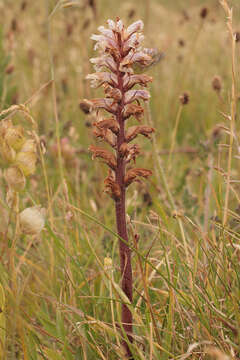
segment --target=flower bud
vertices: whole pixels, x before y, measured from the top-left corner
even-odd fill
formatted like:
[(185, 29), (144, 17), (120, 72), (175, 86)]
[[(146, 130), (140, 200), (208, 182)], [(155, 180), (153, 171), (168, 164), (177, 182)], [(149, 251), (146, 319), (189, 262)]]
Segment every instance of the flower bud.
[(45, 223), (45, 209), (40, 207), (41, 206), (33, 206), (35, 207), (31, 207), (27, 208), (21, 212), (19, 216), (20, 220), (20, 226), (23, 233), (30, 235), (38, 235), (44, 227)]
[[(3, 140), (1, 143), (0, 141), (0, 156), (3, 161), (7, 163), (11, 163), (15, 160), (16, 154), (15, 150), (11, 147)], [(0, 140), (1, 141), (1, 138)]]
[(31, 152), (36, 153), (36, 142), (34, 140), (30, 139), (26, 140), (23, 144), (23, 145), (20, 150), (22, 151), (20, 152)]
[(11, 146), (14, 150), (19, 151), (24, 142), (23, 129), (21, 126), (14, 126), (8, 128), (5, 135), (5, 140), (9, 146)]
[(22, 151), (18, 153), (16, 157), (16, 164), (21, 170), (25, 176), (28, 176), (34, 173), (36, 168), (36, 159), (37, 161), (36, 154), (33, 152), (26, 151)]
[(4, 176), (7, 183), (9, 187), (13, 189), (14, 191), (18, 192), (24, 189), (26, 182), (25, 176), (19, 168), (15, 166), (11, 166), (13, 167), (10, 167), (4, 171)]
[(1, 142), (5, 137), (6, 133), (9, 128), (13, 127), (12, 121), (9, 119), (7, 120), (2, 120), (0, 123), (0, 134)]

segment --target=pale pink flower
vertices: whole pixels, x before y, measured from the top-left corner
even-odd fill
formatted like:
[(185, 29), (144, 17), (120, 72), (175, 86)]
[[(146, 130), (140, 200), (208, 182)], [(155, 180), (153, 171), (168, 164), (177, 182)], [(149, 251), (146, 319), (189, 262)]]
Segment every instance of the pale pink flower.
[(91, 87), (95, 88), (102, 85), (102, 84), (107, 83), (113, 87), (117, 85), (117, 77), (115, 74), (108, 72), (95, 72), (97, 73), (89, 74), (87, 75), (86, 79), (91, 80)]
[(117, 69), (116, 64), (112, 57), (108, 55), (103, 54), (102, 56), (94, 58), (91, 58), (90, 61), (93, 65), (94, 63), (94, 69), (97, 71), (101, 70), (102, 68), (106, 68), (113, 72), (115, 72)]
[(111, 30), (115, 30), (115, 28), (116, 26), (114, 21), (110, 19), (107, 20), (108, 25)]
[(147, 86), (147, 83), (152, 81), (152, 77), (149, 76), (144, 74), (140, 74), (132, 75), (126, 72), (123, 78), (123, 83), (124, 89), (128, 90), (132, 88), (134, 85), (139, 84), (143, 86)]
[(110, 29), (105, 28), (104, 26), (100, 26), (99, 28), (98, 26), (98, 31), (102, 33), (105, 36), (110, 38), (111, 39), (115, 40), (115, 36), (113, 31)]
[(150, 96), (149, 92), (146, 90), (130, 90), (126, 92), (124, 98), (124, 103), (127, 104), (128, 104), (136, 100), (140, 99), (145, 100), (143, 101), (149, 100)]
[(117, 44), (116, 40), (111, 38), (104, 35), (99, 35), (93, 34), (91, 37), (91, 39), (96, 41), (96, 43), (94, 47), (94, 50), (100, 49), (103, 51), (105, 51), (107, 49), (113, 49), (117, 50)]
[(137, 21), (132, 24), (126, 29), (125, 36), (129, 36), (128, 37), (132, 35), (133, 33), (138, 32), (143, 30), (144, 25), (142, 20), (139, 20)]
[(142, 43), (144, 39), (144, 35), (143, 35), (139, 33), (134, 33), (124, 42), (123, 47), (124, 52), (128, 52), (127, 51), (132, 48), (137, 49), (138, 49), (141, 44)]
[(120, 70), (124, 72), (129, 72), (133, 73), (133, 71), (131, 67), (134, 63), (138, 63), (142, 65), (142, 66), (146, 66), (150, 64), (152, 61), (152, 60), (151, 56), (147, 54), (142, 51), (135, 51), (132, 49), (124, 58), (121, 62), (120, 66)]
[(112, 99), (108, 98), (96, 98), (98, 99), (93, 99), (89, 101), (91, 103), (93, 111), (94, 110), (101, 109), (101, 108), (104, 109), (109, 112), (114, 114), (116, 112), (117, 108), (117, 104)]
[(113, 20), (109, 19), (107, 22), (110, 29), (114, 31), (119, 33), (122, 32), (124, 26), (123, 25), (122, 19), (121, 21), (120, 19), (115, 22)]

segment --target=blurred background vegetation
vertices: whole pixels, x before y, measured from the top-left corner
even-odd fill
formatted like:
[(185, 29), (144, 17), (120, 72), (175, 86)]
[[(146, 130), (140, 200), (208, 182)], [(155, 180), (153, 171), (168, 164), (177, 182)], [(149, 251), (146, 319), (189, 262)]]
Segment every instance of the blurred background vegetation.
[[(154, 152), (152, 142), (140, 140), (143, 151), (138, 163), (154, 170), (154, 175), (150, 181), (132, 187), (128, 193), (127, 210), (135, 229), (140, 235), (139, 250), (161, 273), (155, 272), (144, 258), (145, 277), (152, 276), (148, 286), (162, 342), (159, 346), (150, 336), (152, 325), (148, 308), (141, 297), (142, 283), (137, 256), (133, 256), (134, 265), (135, 291), (134, 305), (138, 304), (135, 330), (137, 345), (135, 349), (136, 359), (182, 359), (191, 344), (199, 343), (196, 353), (188, 355), (193, 359), (207, 358), (204, 344), (209, 344), (232, 359), (238, 359), (240, 343), (239, 280), (238, 270), (239, 256), (239, 161), (238, 157), (239, 103), (240, 6), (239, 0), (228, 1), (233, 8), (233, 24), (237, 35), (236, 42), (237, 115), (229, 212), (230, 224), (225, 233), (221, 225), (224, 199), (228, 135), (229, 122), (226, 118), (230, 111), (232, 75), (231, 70), (231, 41), (227, 30), (225, 14), (218, 0), (140, 0), (136, 1), (84, 0), (62, 1), (50, 0), (32, 1), (1, 0), (0, 5), (2, 20), (0, 27), (0, 92), (1, 110), (15, 104), (23, 104), (34, 95), (29, 104), (30, 111), (38, 126), (38, 135), (46, 152), (44, 158), (50, 197), (49, 201), (44, 172), (39, 159), (38, 170), (28, 183), (27, 189), (21, 196), (21, 208), (38, 203), (48, 209), (47, 226), (40, 239), (35, 239), (29, 249), (29, 238), (22, 236), (17, 241), (16, 265), (24, 253), (24, 262), (18, 270), (18, 285), (16, 294), (11, 293), (10, 278), (3, 259), (0, 278), (8, 298), (8, 306), (15, 314), (7, 332), (5, 359), (118, 359), (120, 355), (110, 307), (113, 296), (115, 317), (118, 318), (120, 296), (116, 290), (112, 295), (111, 286), (101, 266), (106, 256), (113, 258), (115, 282), (119, 281), (116, 239), (107, 229), (115, 229), (113, 203), (103, 191), (103, 181), (107, 172), (102, 163), (92, 162), (88, 146), (96, 141), (92, 134), (92, 117), (84, 113), (79, 105), (82, 99), (96, 97), (102, 92), (91, 89), (84, 77), (94, 71), (88, 59), (94, 55), (91, 35), (110, 18), (120, 17), (127, 25), (141, 18), (145, 24), (145, 46), (156, 49), (163, 54), (160, 61), (146, 71), (155, 79), (150, 87), (151, 97), (150, 104), (146, 111), (147, 122), (153, 122), (156, 132)], [(5, 202), (6, 185), (1, 177), (0, 197), (2, 235), (8, 225), (6, 220), (8, 212)], [(82, 210), (104, 224), (107, 228), (79, 214)], [(58, 158), (56, 149), (58, 133), (61, 140), (62, 158)], [(178, 99), (184, 93), (188, 93), (189, 101), (184, 107)], [(213, 88), (213, 79), (217, 76), (220, 81), (220, 89)], [(22, 115), (17, 113), (13, 120), (17, 123), (23, 123)], [(52, 80), (56, 84), (56, 92), (51, 84), (39, 91), (42, 86)], [(225, 359), (214, 354), (217, 360)], [(207, 249), (203, 244), (207, 237)], [(188, 251), (183, 243), (185, 238)]]

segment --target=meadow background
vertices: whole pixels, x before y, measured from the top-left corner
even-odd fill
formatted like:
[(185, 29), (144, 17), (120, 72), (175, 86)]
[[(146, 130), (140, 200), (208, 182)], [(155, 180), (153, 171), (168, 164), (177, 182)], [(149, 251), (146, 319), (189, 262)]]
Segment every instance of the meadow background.
[[(146, 123), (155, 127), (156, 133), (151, 142), (140, 139), (143, 152), (137, 163), (154, 171), (150, 180), (130, 187), (127, 198), (127, 210), (129, 217), (129, 233), (140, 235), (137, 252), (133, 250), (134, 290), (133, 312), (135, 341), (133, 348), (135, 359), (212, 359), (223, 360), (240, 358), (240, 286), (239, 269), (240, 253), (239, 136), (239, 73), (240, 33), (236, 35), (236, 112), (230, 181), (230, 190), (226, 224), (223, 219), (228, 163), (232, 76), (231, 62), (232, 58), (231, 41), (226, 23), (226, 14), (218, 1), (184, 0), (63, 1), (51, 0), (31, 1), (1, 0), (0, 5), (1, 18), (0, 35), (0, 97), (1, 111), (15, 104), (26, 104), (25, 111), (8, 112), (15, 124), (21, 124), (28, 130), (27, 109), (36, 123), (39, 140), (39, 158), (36, 172), (28, 181), (26, 188), (20, 195), (20, 210), (38, 203), (47, 209), (46, 226), (38, 237), (18, 234), (14, 251), (14, 275), (9, 269), (8, 249), (12, 246), (16, 223), (6, 202), (7, 183), (0, 175), (0, 280), (2, 287), (0, 293), (0, 338), (2, 359), (61, 360), (122, 359), (119, 333), (114, 323), (120, 319), (121, 303), (124, 299), (119, 288), (118, 240), (115, 234), (114, 203), (103, 191), (103, 181), (108, 171), (102, 163), (92, 160), (87, 147), (97, 142), (92, 133), (92, 116), (84, 113), (79, 105), (83, 99), (97, 97), (100, 91), (92, 89), (84, 77), (93, 70), (88, 58), (93, 56), (93, 42), (89, 37), (109, 18), (115, 19), (118, 15), (127, 25), (141, 18), (145, 24), (145, 46), (158, 49), (165, 56), (147, 71), (155, 79), (150, 87), (151, 99), (145, 110)], [(233, 31), (240, 31), (240, 3), (236, 0), (228, 2), (233, 8)], [(185, 92), (189, 97), (189, 103), (183, 106), (179, 98)], [(104, 267), (105, 257), (112, 259), (112, 267)], [(220, 89), (213, 86), (213, 79), (220, 79)], [(206, 18), (201, 17), (201, 11), (207, 7)], [(149, 294), (143, 291), (145, 281)], [(61, 145), (61, 157), (56, 149)], [(146, 300), (150, 296), (151, 310)], [(161, 341), (157, 342), (156, 331)]]

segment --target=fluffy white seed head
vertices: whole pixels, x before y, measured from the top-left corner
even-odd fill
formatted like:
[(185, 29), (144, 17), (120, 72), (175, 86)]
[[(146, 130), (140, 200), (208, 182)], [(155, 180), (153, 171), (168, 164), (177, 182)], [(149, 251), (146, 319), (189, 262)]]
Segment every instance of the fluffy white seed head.
[(20, 220), (20, 226), (23, 233), (30, 235), (37, 235), (41, 232), (45, 225), (45, 209), (40, 207), (41, 206), (33, 206), (35, 207), (31, 207), (27, 208), (21, 212), (19, 216)]

